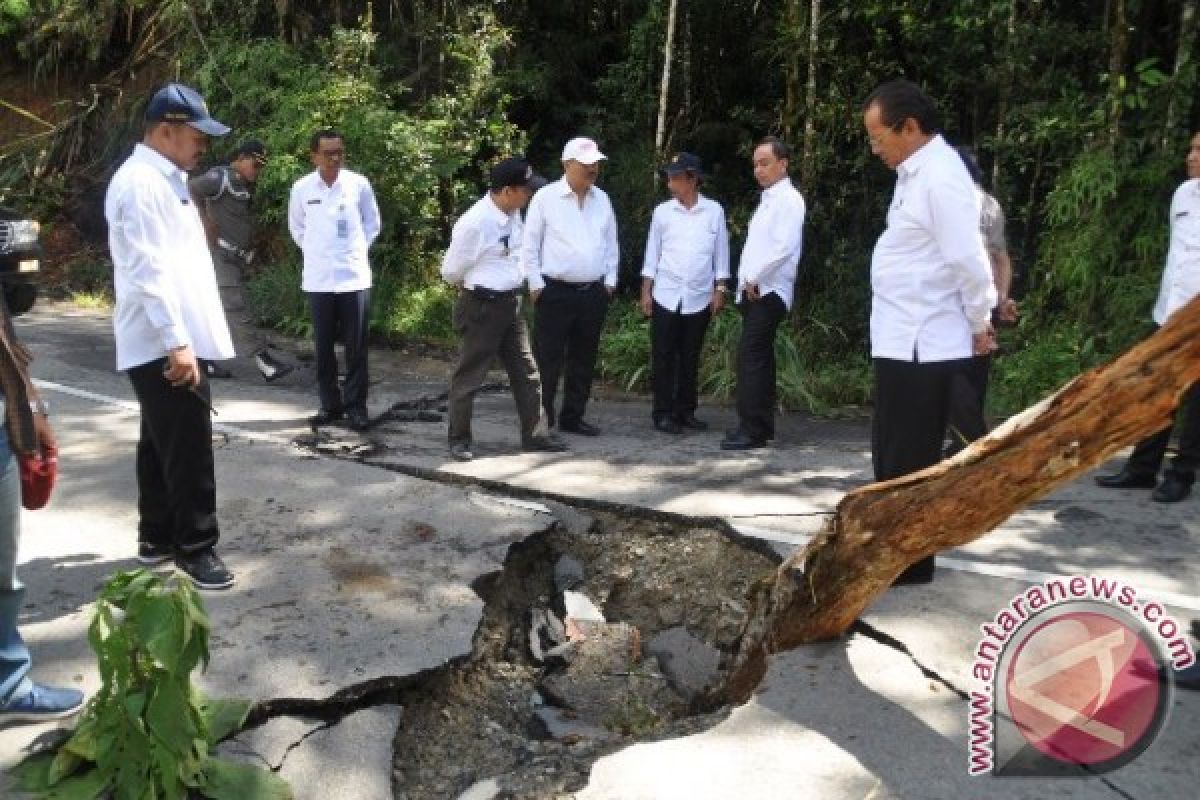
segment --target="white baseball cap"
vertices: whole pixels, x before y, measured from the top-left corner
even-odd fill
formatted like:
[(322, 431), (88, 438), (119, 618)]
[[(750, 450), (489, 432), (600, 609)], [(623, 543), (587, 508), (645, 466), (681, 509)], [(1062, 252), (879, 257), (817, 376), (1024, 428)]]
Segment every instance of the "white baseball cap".
[(563, 161), (574, 160), (580, 163), (590, 165), (608, 158), (599, 149), (596, 143), (593, 139), (585, 137), (576, 137), (567, 142), (563, 149), (561, 159)]

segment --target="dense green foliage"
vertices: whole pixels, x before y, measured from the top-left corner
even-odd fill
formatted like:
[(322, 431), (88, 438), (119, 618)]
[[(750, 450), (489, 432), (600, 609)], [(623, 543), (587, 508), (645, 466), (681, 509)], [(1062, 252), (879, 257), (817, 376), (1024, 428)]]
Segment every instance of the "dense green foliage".
[[(668, 0), (418, 0), (403, 4), (348, 0), (331, 5), (297, 0), (35, 0), (0, 4), (0, 35), (17, 43), (29, 82), (73, 73), (96, 79), (50, 137), (43, 131), (5, 147), (0, 164), (0, 190), (70, 218), (96, 242), (95, 207), (106, 176), (131, 139), (149, 75), (178, 77), (201, 87), (220, 117), (267, 142), (273, 154), (259, 193), (265, 269), (251, 290), (255, 310), (262, 320), (302, 333), (307, 326), (295, 250), (282, 227), (287, 189), (308, 166), (306, 138), (320, 124), (345, 130), (351, 166), (371, 177), (380, 198), (386, 228), (372, 256), (377, 276), (374, 330), (383, 335), (449, 339), (450, 296), (436, 281), (436, 265), (453, 220), (480, 191), (487, 162), (523, 148), (553, 178), (562, 141), (580, 132), (594, 135), (610, 156), (600, 180), (617, 207), (624, 288), (635, 286), (650, 211), (665, 196), (653, 170), (679, 148), (698, 152), (710, 169), (706, 192), (726, 205), (736, 254), (758, 195), (747, 162), (754, 141), (768, 133), (781, 134), (795, 146), (792, 168), (810, 207), (797, 303), (780, 345), (782, 401), (791, 407), (816, 408), (866, 401), (870, 254), (895, 177), (871, 156), (861, 130), (860, 102), (876, 83), (901, 74), (922, 83), (941, 105), (947, 138), (976, 147), (993, 191), (1005, 208), (1023, 315), (1017, 330), (1005, 332), (993, 399), (1005, 411), (1032, 401), (1078, 371), (1110, 356), (1144, 335), (1165, 248), (1167, 198), (1181, 178), (1187, 133), (1197, 126), (1196, 0), (870, 0), (853, 4), (791, 0), (680, 0), (669, 91), (660, 98)], [(647, 330), (635, 312), (617, 306), (602, 353), (604, 374), (625, 386), (645, 385)], [(714, 322), (703, 371), (709, 391), (728, 393), (738, 321), (732, 312)], [(665, 99), (665, 142), (656, 149), (656, 120)], [(233, 142), (217, 144), (217, 159)]]
[(203, 699), (191, 684), (192, 671), (207, 664), (209, 620), (189, 580), (176, 576), (168, 582), (146, 570), (118, 573), (101, 590), (88, 638), (97, 657), (102, 685), (90, 701), (73, 734), (57, 750), (32, 757), (19, 768), (22, 786), (42, 797), (81, 800), (110, 796), (118, 800), (183, 800), (196, 794), (216, 800), (287, 800), (293, 796), (286, 782), (266, 770), (217, 758), (210, 752), (217, 742), (242, 728), (250, 707), (245, 701)]

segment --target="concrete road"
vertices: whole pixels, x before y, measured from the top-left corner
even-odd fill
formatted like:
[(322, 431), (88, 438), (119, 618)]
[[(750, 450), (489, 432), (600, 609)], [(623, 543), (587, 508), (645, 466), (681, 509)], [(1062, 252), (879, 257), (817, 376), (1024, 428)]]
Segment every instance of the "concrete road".
[[(499, 566), (509, 544), (551, 524), (550, 515), (506, 496), (541, 494), (725, 519), (744, 533), (766, 539), (783, 552), (806, 540), (844, 491), (869, 480), (866, 421), (822, 421), (791, 414), (782, 421), (776, 447), (747, 454), (723, 453), (716, 445), (732, 418), (727, 409), (703, 408), (711, 432), (673, 437), (652, 431), (647, 402), (600, 400), (588, 414), (606, 433), (595, 439), (571, 437), (569, 454), (521, 454), (511, 399), (503, 393), (482, 395), (476, 409), (477, 460), (464, 465), (447, 458), (444, 422), (387, 422), (370, 435), (380, 447), (361, 462), (313, 457), (291, 445), (313, 410), (312, 372), (304, 366), (275, 386), (264, 384), (244, 358), (233, 366), (237, 377), (213, 387), (219, 426), (226, 438), (216, 452), (223, 553), (239, 577), (235, 590), (207, 598), (214, 623), (213, 664), (201, 682), (210, 690), (254, 698), (321, 697), (371, 678), (409, 674), (466, 653), (481, 609), (470, 580)], [(1200, 499), (1163, 507), (1141, 492), (1105, 492), (1083, 479), (1017, 515), (987, 537), (942, 557), (943, 572), (933, 586), (892, 590), (864, 617), (890, 644), (859, 636), (778, 656), (758, 696), (712, 730), (687, 738), (635, 745), (599, 761), (581, 798), (938, 797), (1140, 797), (1191, 796), (1200, 774), (1199, 693), (1178, 693), (1163, 734), (1149, 751), (1108, 777), (1047, 781), (967, 777), (968, 706), (959, 694), (976, 688), (969, 672), (981, 630), (1016, 594), (1061, 575), (1094, 574), (1122, 580), (1184, 624), (1200, 610)], [(48, 510), (26, 515), (21, 574), (30, 589), (21, 628), (35, 651), (37, 678), (93, 689), (98, 680), (84, 636), (96, 587), (114, 570), (132, 567), (135, 544), (133, 453), (138, 421), (128, 382), (113, 371), (112, 336), (107, 315), (46, 303), (18, 322), (21, 335), (38, 356), (35, 373), (52, 405), (63, 448), (62, 485)], [(390, 798), (390, 737), (401, 710), (382, 706), (330, 726), (300, 721), (276, 727), (275, 742), (254, 742), (257, 755), (292, 778), (302, 797)], [(372, 412), (445, 390), (440, 366), (373, 352)], [(15, 763), (48, 726), (0, 728), (0, 768)], [(283, 343), (287, 358), (304, 356), (304, 343)]]

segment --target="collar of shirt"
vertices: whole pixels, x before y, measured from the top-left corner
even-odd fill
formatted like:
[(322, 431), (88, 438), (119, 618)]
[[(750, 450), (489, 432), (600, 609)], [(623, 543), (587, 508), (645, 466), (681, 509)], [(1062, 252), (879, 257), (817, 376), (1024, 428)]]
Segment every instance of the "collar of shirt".
[(491, 220), (500, 226), (505, 226), (514, 219), (512, 214), (503, 210), (496, 203), (490, 191), (485, 194), (486, 202), (485, 206), (487, 209)]
[(940, 134), (934, 134), (931, 139), (916, 150), (897, 166), (897, 172), (907, 176), (915, 175), (920, 169), (940, 148), (949, 148)]
[(181, 184), (186, 191), (187, 173), (179, 168), (172, 162), (156, 150), (142, 143), (137, 143), (132, 154), (134, 159), (152, 166), (164, 174), (177, 191)]

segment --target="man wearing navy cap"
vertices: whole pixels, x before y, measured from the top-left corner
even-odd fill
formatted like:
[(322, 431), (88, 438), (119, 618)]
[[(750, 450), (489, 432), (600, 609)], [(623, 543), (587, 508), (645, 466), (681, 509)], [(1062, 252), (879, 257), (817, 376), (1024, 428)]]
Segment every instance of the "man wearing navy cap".
[(172, 560), (201, 589), (213, 590), (231, 587), (235, 579), (214, 551), (219, 538), (210, 416), (211, 393), (198, 360), (225, 360), (235, 355), (203, 226), (187, 185), (187, 171), (195, 168), (206, 151), (209, 137), (225, 135), (230, 129), (212, 118), (200, 94), (181, 84), (168, 84), (154, 95), (146, 108), (144, 138), (113, 176), (104, 200), (116, 295), (114, 319), (118, 369), (128, 373), (141, 411), (141, 431), (137, 452), (139, 562), (150, 565)]
[(723, 207), (698, 192), (703, 176), (701, 160), (691, 153), (680, 153), (663, 171), (672, 199), (659, 205), (653, 213), (645, 253), (640, 307), (644, 315), (651, 318), (653, 405), (652, 417), (656, 430), (677, 435), (684, 428), (704, 430), (708, 425), (696, 418), (698, 371), (704, 337), (711, 317), (722, 309), (729, 276), (729, 243)]
[(448, 440), (451, 456), (464, 462), (473, 458), (471, 420), (474, 397), (482, 385), (492, 361), (498, 358), (509, 376), (520, 422), (522, 446), (526, 451), (565, 451), (565, 443), (547, 432), (538, 368), (532, 355), (526, 323), (520, 312), (521, 285), (524, 281), (518, 258), (524, 228), (520, 213), (537, 189), (546, 183), (523, 158), (508, 158), (495, 165), (490, 172), (489, 191), (456, 222), (441, 270), (442, 278), (460, 289), (453, 313), (453, 327), (463, 337), (459, 359), (450, 381), (448, 406), (449, 418)]

